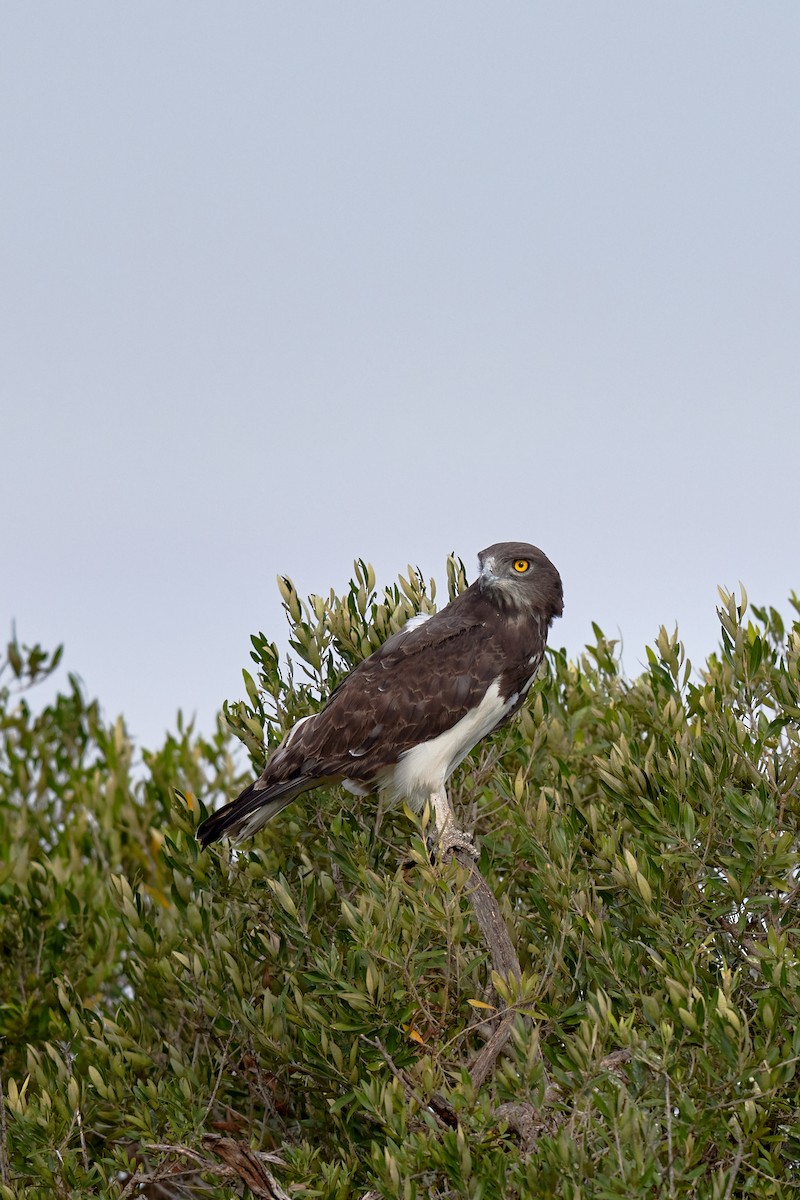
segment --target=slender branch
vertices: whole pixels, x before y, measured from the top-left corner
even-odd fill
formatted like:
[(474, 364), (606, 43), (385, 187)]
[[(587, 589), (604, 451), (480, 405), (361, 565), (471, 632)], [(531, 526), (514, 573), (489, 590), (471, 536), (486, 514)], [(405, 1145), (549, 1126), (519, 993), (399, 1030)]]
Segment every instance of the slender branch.
[(2, 1072), (0, 1072), (0, 1182), (7, 1187), (10, 1176), (7, 1143), (7, 1134), (5, 1110), (4, 1095), (4, 1083)]
[(736, 1155), (732, 1164), (725, 1193), (724, 1200), (731, 1200), (735, 1180), (741, 1166), (744, 1155), (744, 1145), (740, 1142), (738, 1146)]
[(205, 1135), (202, 1139), (203, 1146), (214, 1154), (244, 1182), (258, 1200), (291, 1200), (290, 1196), (278, 1182), (266, 1164), (265, 1155), (251, 1150), (246, 1144), (227, 1137), (219, 1137), (215, 1135)]
[(476, 863), (466, 851), (457, 848), (452, 854), (460, 864), (469, 872), (471, 885), (468, 894), (480, 929), (491, 955), (494, 970), (505, 977), (513, 976), (519, 979), (522, 973), (517, 954), (509, 935), (496, 898), (481, 874)]
[[(202, 1146), (221, 1160), (221, 1165), (205, 1157), (191, 1146), (157, 1143), (147, 1144), (146, 1149), (153, 1152), (185, 1159), (191, 1166), (185, 1174), (207, 1173), (232, 1183), (244, 1183), (257, 1200), (290, 1200), (289, 1195), (277, 1181), (267, 1165), (268, 1162), (285, 1165), (280, 1156), (266, 1152), (254, 1152), (244, 1143), (216, 1135), (205, 1135), (202, 1139)], [(129, 1178), (119, 1200), (131, 1195), (144, 1184), (175, 1176), (176, 1166), (162, 1162), (155, 1170), (145, 1174), (139, 1169)]]
[(511, 1034), (516, 1015), (515, 1011), (509, 1010), (505, 1014), (499, 1026), (483, 1047), (473, 1062), (470, 1070), (471, 1082), (476, 1089), (482, 1085), (492, 1072), (495, 1063)]
[[(490, 953), (494, 970), (505, 978), (521, 978), (522, 973), (518, 957), (504, 921), (496, 898), (481, 874), (475, 861), (465, 850), (455, 849), (454, 856), (460, 865), (469, 872), (469, 883), (468, 894), (477, 922)], [(498, 1027), (475, 1058), (470, 1071), (473, 1086), (478, 1089), (492, 1073), (496, 1061), (510, 1037), (517, 1012), (509, 1009), (504, 1015)]]
[(670, 1200), (675, 1196), (674, 1163), (672, 1123), (672, 1109), (670, 1085), (670, 1078), (668, 1073), (665, 1073), (665, 1108), (667, 1136), (669, 1192)]
[(412, 1098), (420, 1108), (429, 1108), (434, 1114), (442, 1126), (453, 1128), (457, 1126), (458, 1120), (454, 1110), (440, 1093), (435, 1093), (427, 1102), (423, 1099), (406, 1074), (397, 1066), (379, 1038), (371, 1039), (362, 1033), (361, 1040), (374, 1047), (380, 1052), (391, 1072), (403, 1087), (406, 1094)]

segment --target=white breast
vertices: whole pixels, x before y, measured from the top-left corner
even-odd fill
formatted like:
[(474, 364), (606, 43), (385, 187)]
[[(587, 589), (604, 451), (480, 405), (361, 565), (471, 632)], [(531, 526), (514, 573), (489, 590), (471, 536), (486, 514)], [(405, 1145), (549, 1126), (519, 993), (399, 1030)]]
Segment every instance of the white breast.
[(493, 729), (507, 714), (516, 702), (517, 696), (512, 694), (505, 702), (500, 697), (499, 682), (491, 684), (477, 708), (469, 712), (450, 729), (430, 740), (412, 748), (404, 753), (395, 767), (386, 776), (382, 786), (391, 800), (405, 798), (413, 809), (420, 810), (433, 793), (443, 788), (447, 778), (473, 747)]

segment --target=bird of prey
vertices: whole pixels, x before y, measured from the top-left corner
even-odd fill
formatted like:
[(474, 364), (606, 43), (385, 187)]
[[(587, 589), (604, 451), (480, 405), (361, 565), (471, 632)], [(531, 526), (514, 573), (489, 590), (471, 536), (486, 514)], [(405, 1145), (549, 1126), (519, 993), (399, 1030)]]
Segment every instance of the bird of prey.
[(379, 790), (390, 802), (405, 798), (413, 810), (421, 811), (428, 802), (435, 815), (439, 854), (443, 857), (454, 849), (474, 850), (471, 837), (457, 828), (446, 792), (446, 781), (456, 767), (482, 738), (508, 721), (523, 704), (541, 661), (550, 624), (563, 610), (562, 584), (558, 571), (541, 550), (523, 541), (493, 544), (479, 554), (480, 573), (476, 581), (437, 614), (416, 616), (343, 679), (319, 713), (299, 719), (272, 755), (263, 773), (231, 802), (204, 820), (196, 832), (203, 846), (227, 836), (237, 840), (249, 837), (302, 793), (336, 782), (357, 795)]

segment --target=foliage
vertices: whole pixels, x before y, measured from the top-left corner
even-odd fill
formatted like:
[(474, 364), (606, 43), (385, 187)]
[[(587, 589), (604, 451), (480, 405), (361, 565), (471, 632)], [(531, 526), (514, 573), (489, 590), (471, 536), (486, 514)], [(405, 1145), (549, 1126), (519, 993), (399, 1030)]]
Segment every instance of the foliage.
[[(553, 651), (520, 719), (475, 751), (452, 781), (455, 805), (481, 844), (480, 870), (496, 894), (524, 970), (519, 982), (493, 975), (458, 865), (431, 866), (416, 819), (331, 789), (294, 804), (250, 845), (201, 852), (192, 833), (202, 815), (250, 778), (233, 753), (230, 730), (248, 747), (255, 770), (295, 720), (313, 709), (347, 669), (436, 595), (413, 571), (379, 596), (371, 569), (359, 561), (348, 596), (300, 599), (289, 580), (278, 581), (291, 628), (292, 663), (261, 633), (254, 638), (246, 701), (230, 706), (212, 739), (183, 726), (138, 765), (122, 721), (107, 725), (75, 681), (37, 715), (26, 690), (57, 664), (45, 652), (10, 644), (0, 675), (0, 1038), (3, 1104), (0, 1110), (0, 1196), (39, 1198), (125, 1195), (230, 1197), (245, 1194), (208, 1135), (277, 1155), (275, 1194), (341, 1200), (347, 1197), (583, 1198), (796, 1196), (800, 1185), (800, 1117), (796, 1068), (800, 1053), (799, 802), (800, 621), (787, 630), (779, 614), (722, 594), (720, 649), (694, 674), (676, 635), (661, 629), (641, 677), (627, 681), (602, 631), (577, 663)], [(508, 1005), (517, 1013), (512, 1037), (485, 1084), (475, 1088), (468, 1069)], [(449, 561), (449, 593), (465, 584), (460, 563)]]

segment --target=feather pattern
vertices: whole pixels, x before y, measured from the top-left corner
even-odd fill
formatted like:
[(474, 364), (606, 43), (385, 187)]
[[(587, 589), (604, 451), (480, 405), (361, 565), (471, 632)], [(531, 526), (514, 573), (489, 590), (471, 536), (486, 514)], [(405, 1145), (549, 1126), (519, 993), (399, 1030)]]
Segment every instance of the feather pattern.
[(392, 799), (405, 795), (416, 807), (444, 784), (451, 771), (484, 736), (510, 719), (523, 702), (541, 661), (550, 623), (564, 608), (559, 573), (541, 551), (527, 543), (500, 543), (480, 553), (480, 577), (442, 610), (422, 622), (413, 619), (358, 666), (337, 687), (322, 710), (296, 724), (272, 756), (262, 775), (231, 803), (207, 819), (197, 831), (203, 845), (224, 836), (247, 837), (299, 795), (325, 783), (343, 782), (353, 791), (385, 790)]

